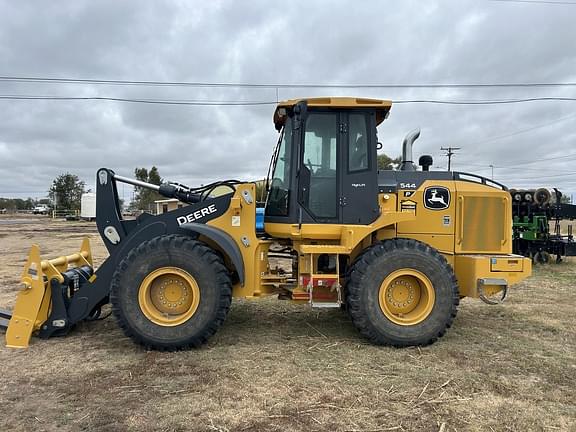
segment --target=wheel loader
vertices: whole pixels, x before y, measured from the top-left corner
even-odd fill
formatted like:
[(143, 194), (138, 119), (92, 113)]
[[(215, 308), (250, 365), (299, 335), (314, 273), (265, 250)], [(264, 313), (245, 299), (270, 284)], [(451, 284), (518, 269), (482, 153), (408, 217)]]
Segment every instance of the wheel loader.
[[(461, 297), (477, 298), (491, 304), (503, 301), (512, 285), (531, 275), (531, 260), (512, 253), (511, 197), (505, 186), (473, 174), (429, 170), (433, 158), (422, 155), (419, 170), (412, 158), (412, 145), (420, 131), (411, 132), (404, 141), (402, 163), (398, 170), (377, 170), (377, 126), (388, 117), (392, 101), (360, 98), (325, 97), (283, 101), (277, 105), (272, 119), (280, 136), (272, 154), (263, 200), (257, 195), (255, 182), (222, 181), (195, 188), (169, 182), (158, 186), (126, 178), (105, 167), (97, 171), (96, 223), (110, 256), (95, 271), (87, 238), (78, 253), (44, 261), (37, 245), (32, 247), (22, 277), (23, 286), (12, 312), (2, 311), (8, 347), (27, 348), (33, 332), (42, 338), (67, 334), (79, 321), (96, 319), (108, 303), (125, 335), (151, 350), (177, 350), (200, 346), (210, 338), (224, 322), (234, 296), (253, 299), (271, 295), (312, 308), (340, 308), (346, 310), (359, 333), (373, 343), (398, 347), (428, 345), (443, 336), (454, 320)], [(123, 220), (117, 190), (119, 182), (155, 190), (165, 197), (178, 199), (184, 206), (156, 216), (145, 213), (134, 220)]]

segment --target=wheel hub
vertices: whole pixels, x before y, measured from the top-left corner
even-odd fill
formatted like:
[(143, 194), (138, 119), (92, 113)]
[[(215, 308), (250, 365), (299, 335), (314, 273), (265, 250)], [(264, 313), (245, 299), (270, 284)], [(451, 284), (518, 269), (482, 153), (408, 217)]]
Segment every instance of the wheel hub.
[(418, 271), (410, 269), (400, 269), (389, 274), (382, 283), (380, 289), (379, 299), (380, 307), (385, 316), (393, 322), (400, 325), (415, 325), (425, 320), (432, 310), (434, 304), (435, 298), (434, 290), (432, 284), (427, 276)]
[(415, 294), (415, 289), (410, 281), (402, 278), (397, 278), (387, 290), (387, 301), (395, 307), (398, 308), (404, 307), (405, 308), (413, 303), (414, 298)]
[(194, 315), (199, 303), (200, 294), (198, 286), (194, 278), (188, 273), (182, 269), (171, 267), (163, 267), (152, 272), (147, 276), (141, 284), (139, 292), (139, 301), (140, 307), (145, 316), (152, 321), (157, 324), (165, 326), (172, 326), (180, 324), (184, 322)]

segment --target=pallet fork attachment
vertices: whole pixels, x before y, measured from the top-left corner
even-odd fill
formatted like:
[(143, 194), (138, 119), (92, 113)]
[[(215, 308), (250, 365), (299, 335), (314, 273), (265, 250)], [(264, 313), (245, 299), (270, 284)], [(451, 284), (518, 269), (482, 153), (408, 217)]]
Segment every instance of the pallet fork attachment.
[(82, 279), (87, 280), (92, 276), (92, 255), (88, 238), (84, 238), (80, 251), (74, 254), (44, 261), (41, 259), (40, 250), (37, 245), (32, 245), (22, 277), (23, 288), (18, 294), (15, 306), (12, 312), (0, 311), (0, 327), (6, 327), (6, 346), (13, 348), (27, 348), (33, 331), (42, 330), (47, 320), (51, 318), (50, 326), (63, 328), (67, 326), (66, 316), (54, 316), (66, 311), (64, 303), (78, 286)]

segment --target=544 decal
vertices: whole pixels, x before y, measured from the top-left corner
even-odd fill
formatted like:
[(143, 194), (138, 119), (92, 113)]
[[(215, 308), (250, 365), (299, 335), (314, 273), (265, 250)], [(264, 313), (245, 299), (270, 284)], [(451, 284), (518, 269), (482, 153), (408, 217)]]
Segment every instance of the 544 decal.
[(416, 184), (414, 183), (408, 183), (400, 182), (399, 185), (400, 189), (416, 189)]

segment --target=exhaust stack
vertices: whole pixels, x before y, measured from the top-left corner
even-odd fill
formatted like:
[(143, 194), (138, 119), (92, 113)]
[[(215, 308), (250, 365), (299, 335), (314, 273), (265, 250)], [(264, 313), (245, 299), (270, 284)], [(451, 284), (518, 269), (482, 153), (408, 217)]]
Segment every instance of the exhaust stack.
[(402, 155), (402, 161), (400, 167), (400, 171), (416, 171), (416, 167), (413, 162), (413, 158), (412, 147), (415, 140), (419, 138), (420, 134), (420, 128), (417, 128), (407, 134), (403, 142)]

